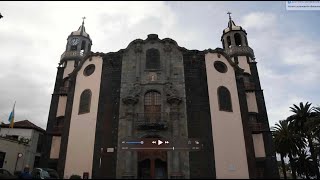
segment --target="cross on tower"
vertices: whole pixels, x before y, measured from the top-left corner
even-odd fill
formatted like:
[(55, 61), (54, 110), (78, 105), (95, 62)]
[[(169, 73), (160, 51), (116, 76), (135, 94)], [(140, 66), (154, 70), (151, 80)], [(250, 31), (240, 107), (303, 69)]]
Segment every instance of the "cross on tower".
[(229, 16), (230, 21), (231, 19), (231, 14), (233, 13), (229, 12), (227, 13)]
[(82, 24), (84, 24), (84, 19), (86, 19), (86, 17), (82, 17), (83, 20)]

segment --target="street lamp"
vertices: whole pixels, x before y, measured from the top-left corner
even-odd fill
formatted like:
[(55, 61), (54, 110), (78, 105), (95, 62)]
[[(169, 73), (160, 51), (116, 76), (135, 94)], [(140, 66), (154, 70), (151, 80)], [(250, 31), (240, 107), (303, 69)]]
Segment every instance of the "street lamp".
[(16, 170), (16, 169), (18, 161), (23, 155), (22, 153), (18, 153), (16, 161), (14, 173)]

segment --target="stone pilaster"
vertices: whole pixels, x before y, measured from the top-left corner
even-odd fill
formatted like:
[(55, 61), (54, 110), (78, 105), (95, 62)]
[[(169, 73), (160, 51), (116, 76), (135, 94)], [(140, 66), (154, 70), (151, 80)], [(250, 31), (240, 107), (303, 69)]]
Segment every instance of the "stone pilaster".
[[(129, 96), (123, 99), (123, 101), (127, 107), (125, 122), (126, 120), (126, 128), (127, 126), (126, 133), (126, 137), (132, 137), (133, 135), (133, 126), (135, 114), (135, 105), (138, 101), (139, 100), (135, 97)], [(125, 171), (122, 176), (122, 178), (128, 179), (132, 179), (135, 177), (135, 173), (133, 171), (133, 164), (134, 166), (133, 159), (134, 161), (133, 153), (130, 151), (126, 151), (128, 152), (125, 152), (126, 159), (125, 160)]]
[[(180, 135), (180, 128), (179, 123), (180, 125), (179, 111), (180, 113), (179, 105), (181, 102), (181, 98), (177, 97), (168, 97), (167, 100), (167, 102), (171, 105), (170, 110), (170, 120), (172, 123), (172, 139), (175, 139), (179, 137)], [(170, 178), (175, 179), (179, 179), (184, 177), (180, 166), (180, 152), (176, 151), (173, 151), (172, 154), (172, 170), (170, 176)]]

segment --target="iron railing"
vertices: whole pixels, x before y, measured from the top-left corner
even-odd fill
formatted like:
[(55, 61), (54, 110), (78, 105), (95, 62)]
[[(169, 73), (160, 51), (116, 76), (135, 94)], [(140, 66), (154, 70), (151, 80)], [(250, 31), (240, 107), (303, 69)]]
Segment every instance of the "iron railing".
[(84, 57), (85, 54), (83, 52), (75, 51), (65, 51), (61, 56), (61, 60), (65, 59), (69, 59), (80, 58)]
[(164, 130), (168, 128), (168, 122), (170, 117), (168, 113), (160, 112), (162, 113), (139, 113), (135, 114), (135, 119), (134, 124), (135, 122), (135, 127), (140, 130), (148, 130), (153, 129), (160, 130)]
[(249, 123), (249, 126), (250, 128), (253, 133), (260, 133), (262, 132), (269, 131), (267, 125), (263, 123)]

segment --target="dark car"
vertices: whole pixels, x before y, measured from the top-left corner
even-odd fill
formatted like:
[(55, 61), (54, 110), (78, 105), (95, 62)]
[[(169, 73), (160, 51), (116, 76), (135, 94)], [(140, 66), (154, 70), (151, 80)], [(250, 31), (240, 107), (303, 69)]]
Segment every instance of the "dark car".
[(18, 179), (18, 177), (14, 175), (11, 174), (8, 170), (0, 168), (0, 179)]
[(53, 169), (47, 168), (35, 168), (31, 173), (33, 179), (59, 179), (58, 173)]

